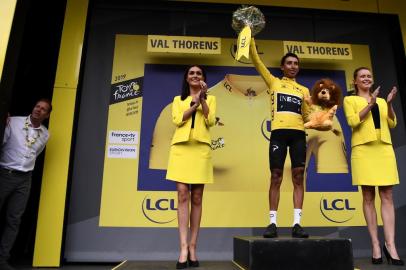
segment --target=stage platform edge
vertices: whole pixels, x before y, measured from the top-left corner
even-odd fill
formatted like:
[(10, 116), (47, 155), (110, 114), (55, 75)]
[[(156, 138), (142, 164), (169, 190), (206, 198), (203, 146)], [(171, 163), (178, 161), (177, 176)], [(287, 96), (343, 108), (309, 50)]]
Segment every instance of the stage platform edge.
[(268, 238), (258, 237), (248, 237), (240, 236), (233, 239), (233, 262), (240, 268), (246, 270), (307, 270), (323, 270), (327, 269), (332, 270), (354, 270), (354, 262), (351, 239), (312, 237), (305, 239), (301, 239), (289, 237)]

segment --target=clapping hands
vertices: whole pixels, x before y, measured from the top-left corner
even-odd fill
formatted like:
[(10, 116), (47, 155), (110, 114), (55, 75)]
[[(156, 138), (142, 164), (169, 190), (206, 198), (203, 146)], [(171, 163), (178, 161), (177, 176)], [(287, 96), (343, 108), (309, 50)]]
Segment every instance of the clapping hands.
[(389, 94), (388, 95), (386, 100), (388, 104), (392, 103), (392, 102), (396, 96), (397, 94), (397, 88), (395, 85), (391, 90)]
[[(395, 86), (393, 86), (386, 99), (386, 100), (388, 104), (392, 103), (397, 94), (397, 87)], [(375, 89), (373, 93), (371, 94), (371, 98), (369, 104), (374, 105), (376, 103), (376, 99), (378, 96), (380, 92), (380, 85), (379, 87)]]
[(370, 99), (369, 104), (372, 106), (376, 104), (376, 100), (379, 94), (380, 90), (380, 86), (378, 86), (372, 93)]
[(195, 94), (197, 95), (192, 95), (192, 101), (194, 104), (195, 108), (197, 108), (200, 104), (200, 94)]
[(202, 101), (202, 99), (206, 99), (207, 95), (207, 85), (204, 81), (200, 81), (200, 84), (201, 88), (199, 97)]

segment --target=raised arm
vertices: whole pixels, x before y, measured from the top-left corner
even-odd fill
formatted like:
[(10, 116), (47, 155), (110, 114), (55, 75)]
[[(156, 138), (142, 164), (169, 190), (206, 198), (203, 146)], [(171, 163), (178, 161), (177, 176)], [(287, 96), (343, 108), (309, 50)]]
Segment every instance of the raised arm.
[(269, 87), (272, 85), (272, 81), (275, 77), (271, 74), (267, 67), (264, 65), (259, 56), (257, 52), (257, 51), (254, 38), (251, 39), (250, 48), (250, 53), (252, 61), (256, 69), (261, 76)]

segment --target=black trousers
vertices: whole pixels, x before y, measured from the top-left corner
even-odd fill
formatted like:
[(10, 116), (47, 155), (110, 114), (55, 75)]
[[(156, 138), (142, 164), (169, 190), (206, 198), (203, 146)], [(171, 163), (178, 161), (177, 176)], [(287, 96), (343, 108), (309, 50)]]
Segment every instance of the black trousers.
[(15, 171), (10, 171), (0, 167), (0, 209), (3, 209), (6, 215), (5, 220), (5, 224), (3, 224), (3, 230), (0, 235), (0, 261), (6, 261), (10, 256), (10, 251), (13, 246), (18, 233), (21, 218), (26, 208), (26, 205), (29, 197), (31, 185), (31, 180), (32, 172), (26, 172), (26, 173)]

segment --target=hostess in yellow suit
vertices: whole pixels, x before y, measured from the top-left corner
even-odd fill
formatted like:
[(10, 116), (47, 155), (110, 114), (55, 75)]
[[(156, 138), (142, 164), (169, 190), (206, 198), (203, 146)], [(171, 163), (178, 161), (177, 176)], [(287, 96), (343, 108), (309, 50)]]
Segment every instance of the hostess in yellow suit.
[(194, 184), (204, 184), (213, 182), (213, 168), (211, 156), (211, 140), (209, 128), (215, 124), (216, 98), (208, 94), (206, 102), (209, 108), (209, 113), (207, 118), (204, 117), (201, 105), (197, 108), (194, 123), (194, 128), (192, 128), (192, 117), (182, 122), (184, 112), (190, 108), (192, 97), (188, 97), (182, 101), (179, 95), (175, 97), (172, 104), (172, 120), (176, 127), (171, 143), (166, 179), (180, 182)]
[(394, 128), (396, 125), (396, 118), (393, 120), (388, 117), (388, 107), (386, 101), (381, 98), (376, 98), (376, 103), (379, 109), (380, 129), (375, 129), (372, 113), (370, 111), (363, 121), (360, 121), (359, 112), (368, 105), (366, 99), (358, 96), (348, 96), (344, 98), (344, 109), (348, 124), (351, 126), (352, 130), (351, 147), (352, 146), (351, 160), (352, 172), (352, 179), (353, 185), (384, 186), (398, 184), (399, 180), (395, 155), (393, 150), (389, 128)]

